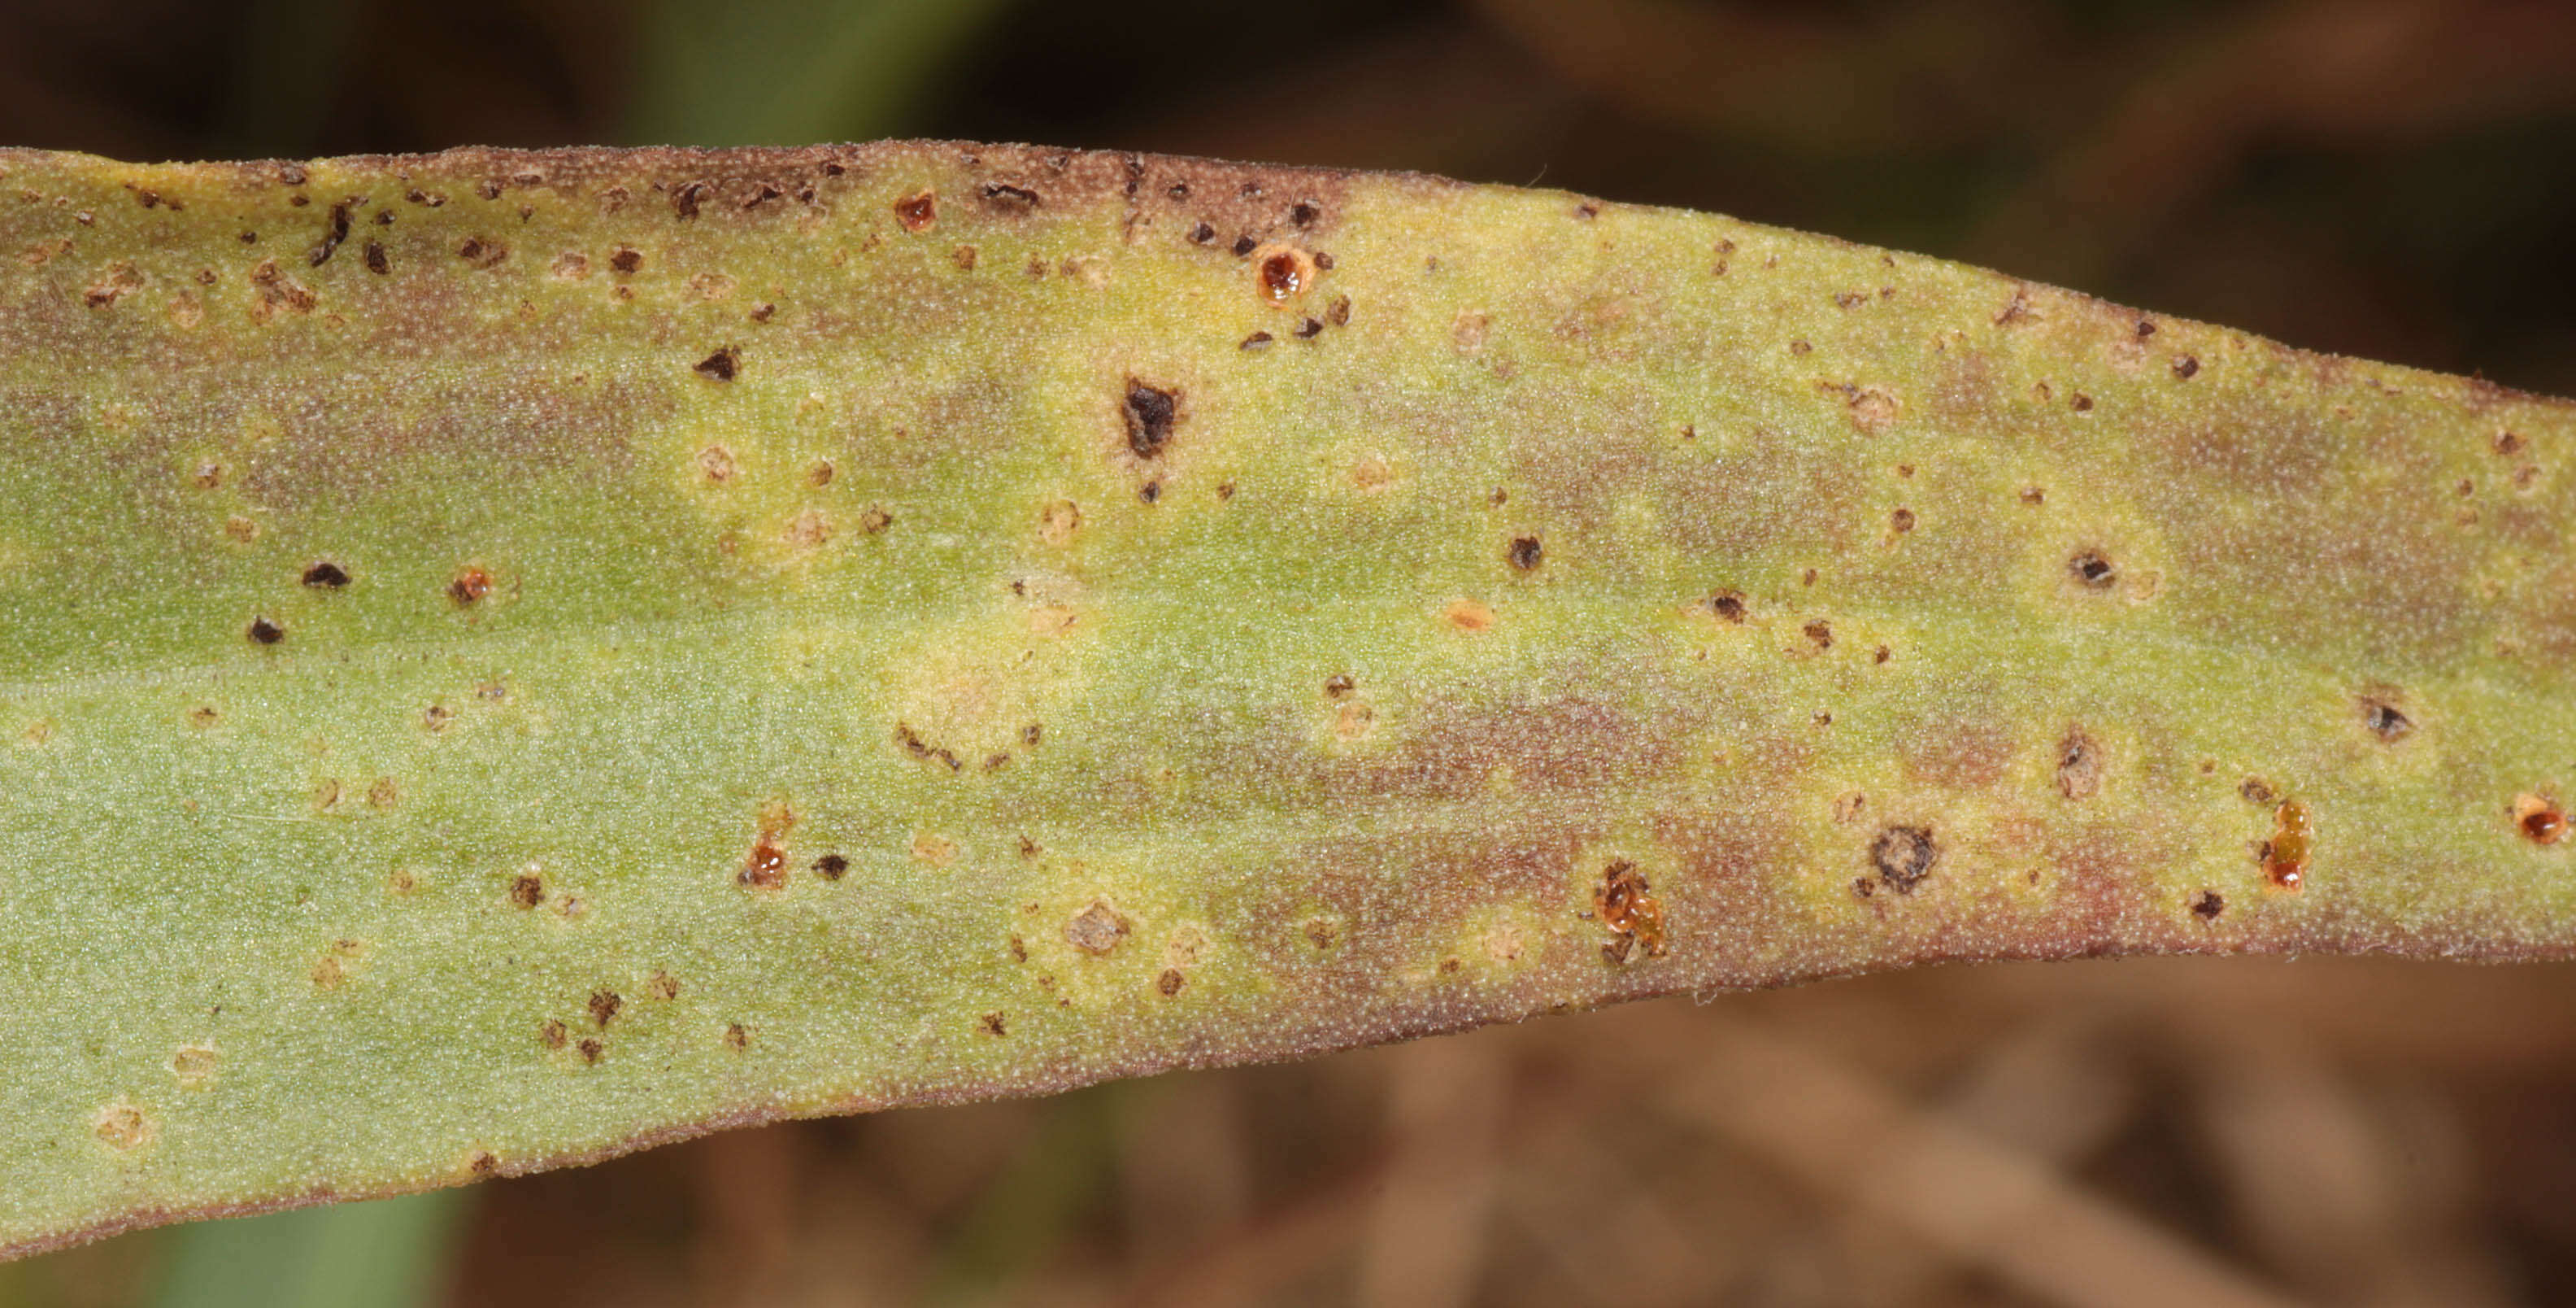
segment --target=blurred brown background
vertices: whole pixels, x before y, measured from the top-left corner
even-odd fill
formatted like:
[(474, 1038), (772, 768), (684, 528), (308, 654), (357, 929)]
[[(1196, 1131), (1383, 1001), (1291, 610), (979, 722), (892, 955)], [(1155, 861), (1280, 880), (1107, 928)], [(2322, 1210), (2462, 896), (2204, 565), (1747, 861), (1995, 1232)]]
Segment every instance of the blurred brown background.
[[(2319, 959), (2136, 962), (1954, 969), (1561, 1019), (1293, 1066), (1167, 1077), (1043, 1100), (812, 1123), (717, 1137), (594, 1168), (483, 1186), (391, 1216), (427, 1270), (398, 1285), (370, 1270), (286, 1274), (332, 1237), (312, 1213), (151, 1233), (0, 1269), (0, 1306), (148, 1302), (561, 1304), (946, 1303), (2499, 1304), (2576, 1302), (2576, 979), (2564, 968), (2481, 969)], [(2576, 4), (2373, 0), (2225, 4), (2188, 0), (1863, 0), (1784, 6), (1663, 0), (1316, 0), (1251, 8), (1199, 0), (484, 0), (458, 5), (272, 0), (0, 0), (0, 141), (144, 159), (655, 141), (725, 144), (924, 134), (1427, 171), (1700, 208), (1966, 260), (2291, 341), (2576, 395)]]

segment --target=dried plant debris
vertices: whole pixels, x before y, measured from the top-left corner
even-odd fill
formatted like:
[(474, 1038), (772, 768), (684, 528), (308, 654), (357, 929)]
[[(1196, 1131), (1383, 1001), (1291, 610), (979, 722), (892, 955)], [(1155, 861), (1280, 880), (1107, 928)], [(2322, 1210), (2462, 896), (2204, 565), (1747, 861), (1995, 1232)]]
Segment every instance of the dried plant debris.
[(1439, 180), (1012, 147), (901, 143), (811, 150), (508, 153), (160, 167), (0, 151), (0, 531), (11, 603), (0, 663), (0, 1248), (19, 1254), (139, 1225), (528, 1172), (762, 1120), (1058, 1089), (1163, 1068), (1275, 1059), (1649, 995), (1761, 986), (1924, 962), (2162, 952), (2361, 951), (2498, 960), (2564, 957), (2575, 940), (2576, 407), (2478, 382), (2323, 356), (1978, 270), (1705, 216)]

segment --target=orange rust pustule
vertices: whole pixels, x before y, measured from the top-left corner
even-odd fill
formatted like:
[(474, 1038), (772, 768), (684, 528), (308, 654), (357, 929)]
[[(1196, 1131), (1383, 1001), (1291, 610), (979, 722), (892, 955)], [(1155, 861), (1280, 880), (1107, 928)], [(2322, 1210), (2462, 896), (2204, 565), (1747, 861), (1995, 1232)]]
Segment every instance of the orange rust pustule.
[(906, 231), (917, 232), (927, 230), (935, 224), (937, 214), (936, 193), (930, 189), (898, 198), (893, 207), (899, 221)]
[(2282, 801), (2275, 812), (2276, 832), (2264, 848), (2263, 869), (2271, 882), (2278, 889), (2296, 891), (2302, 887), (2309, 867), (2313, 829), (2312, 819), (2305, 805), (2296, 799)]
[(2526, 839), (2543, 846), (2556, 845), (2566, 838), (2571, 825), (2564, 808), (2554, 801), (2539, 795), (2527, 793), (2515, 798), (2512, 811), (2516, 827)]
[(1650, 893), (1651, 887), (1632, 861), (1620, 860), (1608, 864), (1594, 895), (1594, 911), (1601, 922), (1617, 937), (1603, 947), (1605, 955), (1614, 961), (1625, 961), (1634, 947), (1642, 946), (1648, 957), (1662, 957), (1667, 951), (1662, 904)]
[(1255, 248), (1249, 257), (1254, 265), (1258, 290), (1265, 303), (1284, 310), (1311, 289), (1318, 275), (1316, 260), (1304, 250), (1287, 244), (1269, 244)]
[(448, 597), (460, 607), (473, 605), (490, 594), (494, 585), (494, 579), (488, 571), (480, 567), (471, 566), (458, 570), (447, 588)]

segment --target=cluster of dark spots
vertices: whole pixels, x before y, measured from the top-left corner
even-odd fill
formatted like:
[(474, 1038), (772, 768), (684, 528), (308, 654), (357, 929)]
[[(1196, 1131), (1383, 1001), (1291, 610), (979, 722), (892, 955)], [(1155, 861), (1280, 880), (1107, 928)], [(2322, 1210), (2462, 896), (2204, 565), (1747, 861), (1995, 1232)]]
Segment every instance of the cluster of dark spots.
[(2224, 898), (2215, 891), (2204, 889), (2195, 892), (2187, 901), (2187, 906), (2191, 912), (2205, 921), (2213, 921), (2224, 911)]
[(2512, 807), (2512, 815), (2516, 828), (2527, 839), (2541, 846), (2555, 845), (2565, 839), (2570, 829), (2569, 819), (2563, 807), (2552, 799), (2534, 793), (2524, 793), (2516, 797)]
[(2099, 549), (2087, 548), (2078, 551), (2068, 559), (2067, 567), (2070, 577), (2080, 585), (2091, 590), (2108, 590), (2118, 582), (2118, 571), (2113, 562)]
[(1161, 995), (1167, 998), (1175, 997), (1184, 987), (1186, 980), (1182, 972), (1175, 968), (1167, 968), (1160, 973), (1157, 979), (1156, 988)]
[(604, 1053), (604, 1043), (596, 1038), (585, 1038), (578, 1042), (577, 1047), (585, 1063), (595, 1065), (600, 1061)]
[(827, 881), (837, 881), (847, 874), (849, 867), (849, 860), (841, 854), (833, 853), (820, 856), (812, 865), (815, 872)]
[(587, 1002), (587, 1009), (596, 1026), (603, 1029), (617, 1016), (624, 1006), (623, 998), (611, 990), (602, 989), (592, 993)]
[(2313, 823), (2306, 806), (2295, 798), (2281, 801), (2275, 812), (2276, 832), (2259, 848), (2259, 860), (2272, 884), (2283, 890), (2298, 890), (2303, 883), (2310, 861)]
[(1522, 572), (1533, 572), (1541, 566), (1544, 556), (1542, 542), (1538, 536), (1519, 536), (1512, 540), (1506, 550), (1506, 559), (1511, 567)]
[(1094, 956), (1104, 956), (1114, 950), (1130, 934), (1130, 926), (1126, 919), (1103, 901), (1096, 900), (1067, 921), (1063, 929), (1063, 937), (1078, 950)]
[(737, 347), (729, 345), (718, 349), (693, 365), (693, 371), (701, 376), (717, 382), (730, 382), (736, 378), (740, 365), (740, 353)]
[(1928, 826), (1908, 825), (1890, 825), (1880, 831), (1870, 846), (1869, 859), (1879, 878), (1890, 888), (1901, 894), (1909, 894), (1932, 872), (1941, 855), (1933, 832)]
[(2102, 748), (2079, 727), (2070, 727), (2059, 744), (2055, 776), (2057, 788), (2063, 797), (2072, 800), (2087, 799), (2099, 792), (2103, 767)]
[(1012, 214), (1026, 213), (1042, 204), (1042, 198), (1035, 190), (1005, 182), (992, 182), (984, 184), (980, 193), (985, 206), (994, 212)]
[(937, 201), (935, 190), (925, 189), (919, 192), (899, 198), (892, 204), (899, 223), (907, 232), (918, 232), (926, 230), (935, 225), (937, 214)]
[(1028, 960), (1029, 954), (1025, 941), (1018, 935), (1012, 935), (1007, 938), (1006, 949), (1015, 964), (1025, 964)]
[(130, 263), (119, 262), (113, 265), (94, 283), (85, 290), (83, 299), (86, 306), (94, 309), (111, 307), (124, 295), (141, 289), (145, 282), (143, 274)]
[(509, 251), (505, 244), (479, 236), (469, 236), (456, 247), (457, 256), (470, 266), (479, 270), (493, 268), (507, 259)]
[(1741, 591), (1729, 588), (1716, 593), (1708, 601), (1709, 608), (1720, 619), (1731, 624), (1741, 624), (1746, 621), (1749, 612), (1747, 598)]
[(982, 1015), (978, 1020), (978, 1028), (983, 1034), (994, 1037), (1004, 1037), (1007, 1033), (1004, 1013), (989, 1012)]
[(1805, 623), (1801, 633), (1821, 651), (1831, 649), (1834, 643), (1834, 638), (1829, 622), (1819, 619)]
[(337, 589), (347, 586), (351, 580), (350, 575), (338, 564), (327, 560), (314, 562), (301, 573), (301, 584), (311, 587)]
[(1172, 438), (1179, 418), (1180, 392), (1176, 389), (1166, 389), (1129, 377), (1121, 409), (1129, 449), (1137, 458), (1150, 460), (1159, 458)]
[(509, 902), (520, 909), (533, 910), (544, 901), (545, 889), (542, 877), (534, 873), (522, 873), (512, 878), (508, 894)]
[(899, 722), (894, 726), (893, 739), (906, 754), (919, 761), (943, 763), (952, 771), (959, 770), (961, 766), (953, 751), (947, 748), (935, 746), (925, 741), (909, 725)]
[(275, 645), (284, 639), (285, 631), (282, 625), (267, 616), (258, 616), (253, 619), (246, 629), (248, 639), (259, 645)]
[(488, 571), (478, 566), (469, 565), (458, 570), (446, 588), (446, 593), (451, 602), (461, 607), (470, 607), (489, 595), (494, 587), (494, 579)]
[(442, 207), (447, 201), (447, 197), (442, 193), (430, 192), (415, 188), (409, 190), (405, 198), (409, 203), (428, 208)]
[(2189, 380), (2198, 374), (2201, 365), (2195, 356), (2182, 355), (2173, 360), (2171, 367), (2174, 374), (2178, 379)]
[(1632, 861), (1617, 860), (1607, 863), (1592, 898), (1593, 915), (1615, 937), (1601, 947), (1604, 957), (1612, 963), (1624, 963), (1638, 946), (1644, 947), (1647, 957), (1661, 957), (1667, 952), (1662, 904), (1650, 893), (1651, 887)]
[(389, 275), (390, 268), (389, 257), (385, 247), (379, 242), (370, 239), (362, 246), (362, 260), (365, 267), (372, 273), (378, 275)]
[(1324, 694), (1331, 699), (1342, 699), (1352, 694), (1355, 689), (1355, 681), (1350, 675), (1337, 673), (1327, 678), (1323, 684)]
[(706, 181), (694, 181), (681, 186), (672, 193), (672, 203), (677, 217), (684, 220), (698, 218), (700, 211), (701, 201), (712, 192), (712, 186)]
[(2415, 728), (2411, 719), (2391, 702), (2377, 697), (2365, 697), (2361, 702), (2361, 717), (2366, 728), (2381, 742), (2393, 744), (2411, 734)]
[(351, 201), (333, 204), (329, 209), (326, 229), (321, 239), (308, 253), (308, 264), (318, 267), (327, 262), (349, 235), (351, 228)]

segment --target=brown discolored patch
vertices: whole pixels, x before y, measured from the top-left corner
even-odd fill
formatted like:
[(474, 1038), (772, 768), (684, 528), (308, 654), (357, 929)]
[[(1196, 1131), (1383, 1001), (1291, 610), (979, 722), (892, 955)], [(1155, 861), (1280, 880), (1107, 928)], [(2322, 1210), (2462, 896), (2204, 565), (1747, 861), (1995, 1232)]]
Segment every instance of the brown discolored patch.
[(1882, 881), (1900, 894), (1910, 894), (1934, 869), (1940, 859), (1940, 850), (1933, 832), (1927, 825), (1891, 825), (1882, 829), (1873, 840), (1869, 852), (1870, 863)]
[(1802, 635), (1820, 651), (1830, 650), (1834, 644), (1834, 636), (1829, 621), (1818, 619), (1806, 623), (1802, 628)]
[(217, 1069), (218, 1055), (214, 1048), (206, 1046), (184, 1046), (174, 1051), (169, 1064), (173, 1074), (183, 1087), (195, 1089), (211, 1081)]
[(2200, 370), (2200, 364), (2196, 357), (2189, 355), (2184, 355), (2175, 359), (2171, 365), (2174, 375), (2180, 380), (2189, 380), (2196, 376)]
[(1186, 979), (1183, 973), (1177, 969), (1167, 968), (1159, 974), (1156, 984), (1157, 991), (1166, 998), (1175, 997), (1184, 987)]
[(2105, 553), (2096, 548), (2084, 548), (2070, 556), (2067, 565), (2068, 576), (2078, 585), (2088, 590), (2105, 591), (2116, 585), (2119, 578), (2118, 568)]
[(499, 241), (479, 236), (470, 236), (456, 247), (456, 255), (469, 266), (478, 270), (487, 270), (497, 266), (508, 258), (509, 248)]
[(350, 575), (341, 566), (329, 561), (317, 561), (305, 569), (301, 575), (301, 584), (310, 587), (333, 589), (345, 588), (351, 581)]
[(550, 274), (560, 280), (575, 281), (586, 279), (590, 271), (590, 262), (587, 256), (577, 251), (567, 251), (558, 255), (549, 268)]
[(1063, 929), (1064, 938), (1077, 949), (1094, 956), (1105, 956), (1116, 948), (1129, 935), (1130, 927), (1126, 919), (1103, 901), (1095, 900), (1090, 905), (1067, 921)]
[(541, 1044), (548, 1049), (562, 1049), (569, 1043), (569, 1030), (561, 1020), (548, 1019), (540, 1025), (538, 1036)]
[(746, 1051), (750, 1040), (750, 1033), (747, 1027), (740, 1023), (728, 1023), (723, 1036), (723, 1043), (729, 1048), (737, 1052)]
[(2071, 801), (2091, 798), (2099, 792), (2104, 764), (2102, 747), (2078, 726), (2070, 726), (2059, 743), (2055, 779), (2060, 794)]
[(679, 979), (665, 971), (656, 970), (648, 979), (645, 992), (650, 999), (666, 1002), (677, 998), (682, 988)]
[(2306, 806), (2295, 798), (2281, 801), (2275, 811), (2276, 828), (2272, 838), (2262, 846), (2261, 860), (2265, 873), (2274, 886), (2283, 890), (2300, 889), (2308, 872), (2312, 852), (2313, 820)]
[(138, 1107), (121, 1102), (104, 1106), (92, 1119), (92, 1134), (101, 1143), (118, 1152), (129, 1152), (149, 1145), (157, 1139), (159, 1131), (158, 1124)]
[(386, 275), (390, 273), (390, 260), (386, 249), (379, 241), (369, 240), (362, 246), (362, 262), (371, 274)]
[(1506, 559), (1515, 570), (1529, 572), (1537, 570), (1543, 562), (1544, 554), (1541, 540), (1536, 536), (1522, 536), (1512, 539), (1506, 551)]
[(1329, 699), (1343, 699), (1355, 690), (1355, 680), (1347, 674), (1334, 674), (1326, 679), (1323, 685), (1324, 692)]
[(1713, 595), (1708, 602), (1711, 611), (1720, 619), (1731, 624), (1742, 624), (1749, 614), (1747, 597), (1740, 591), (1728, 588)]
[(1643, 947), (1648, 958), (1665, 956), (1667, 949), (1664, 931), (1664, 912), (1660, 901), (1650, 893), (1651, 887), (1632, 861), (1618, 859), (1607, 864), (1591, 899), (1595, 918), (1614, 934), (1615, 939), (1603, 946), (1605, 956), (1614, 962), (1625, 962), (1634, 947)]
[(640, 270), (644, 262), (643, 253), (631, 247), (619, 246), (611, 252), (608, 262), (612, 271), (619, 274), (634, 274)]
[(1181, 394), (1177, 388), (1165, 388), (1130, 377), (1127, 381), (1121, 409), (1128, 449), (1139, 459), (1158, 460), (1172, 439), (1181, 417)]
[(365, 798), (369, 807), (381, 811), (397, 807), (400, 801), (400, 786), (392, 777), (378, 777), (369, 787)]
[(728, 383), (736, 379), (741, 365), (741, 353), (738, 347), (728, 345), (717, 349), (692, 365), (692, 372), (713, 382)]
[(2556, 845), (2567, 837), (2570, 827), (2568, 816), (2562, 806), (2554, 800), (2535, 793), (2524, 793), (2516, 796), (2511, 808), (2511, 814), (2516, 828), (2525, 839), (2542, 846)]
[(596, 1065), (604, 1055), (604, 1043), (597, 1038), (586, 1038), (578, 1042), (577, 1048), (585, 1063)]
[(900, 225), (908, 232), (922, 232), (934, 226), (937, 218), (937, 197), (934, 189), (924, 190), (898, 198), (892, 207)]
[(624, 1007), (623, 998), (612, 991), (603, 989), (594, 992), (587, 1001), (587, 1009), (596, 1026), (605, 1029)]
[(460, 607), (470, 607), (490, 595), (494, 587), (494, 579), (487, 570), (478, 566), (469, 565), (459, 569), (446, 588), (447, 598)]
[(996, 181), (985, 184), (978, 193), (984, 207), (988, 212), (1011, 216), (1025, 215), (1044, 205), (1043, 196), (1033, 188), (1012, 183)]
[(785, 529), (786, 540), (793, 547), (808, 550), (818, 549), (832, 540), (833, 530), (828, 515), (818, 509), (806, 509), (791, 518)]
[(2187, 902), (2189, 910), (2204, 921), (2213, 921), (2224, 912), (2224, 897), (2214, 891), (2204, 889), (2195, 892)]
[(1469, 633), (1480, 633), (1491, 629), (1498, 619), (1494, 609), (1478, 601), (1461, 599), (1452, 602), (1443, 608), (1443, 618), (1452, 628)]
[(813, 870), (826, 881), (837, 881), (847, 874), (849, 867), (849, 860), (843, 855), (835, 853), (824, 855), (814, 861)]
[(1005, 1014), (998, 1012), (987, 1012), (978, 1019), (977, 1028), (982, 1034), (992, 1037), (1005, 1037), (1007, 1033)]
[(524, 873), (513, 877), (508, 894), (509, 902), (522, 909), (533, 910), (545, 900), (545, 889), (542, 877), (534, 873)]

